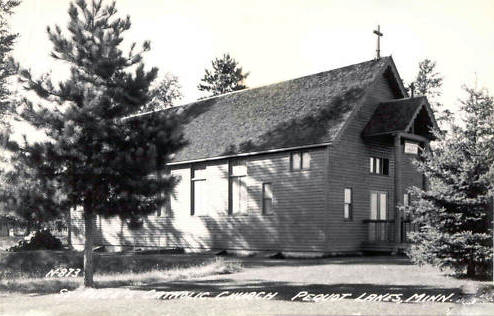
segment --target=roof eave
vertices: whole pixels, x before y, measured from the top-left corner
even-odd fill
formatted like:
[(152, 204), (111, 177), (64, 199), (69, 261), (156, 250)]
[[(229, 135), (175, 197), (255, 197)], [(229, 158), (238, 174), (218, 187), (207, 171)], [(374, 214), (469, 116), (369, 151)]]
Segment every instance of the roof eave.
[(332, 142), (326, 142), (324, 143), (314, 144), (310, 145), (306, 145), (293, 147), (281, 148), (269, 150), (255, 152), (251, 152), (235, 154), (219, 156), (213, 157), (190, 160), (179, 161), (167, 163), (167, 166), (173, 166), (185, 164), (204, 162), (211, 161), (226, 159), (241, 157), (246, 157), (250, 156), (266, 154), (275, 153), (305, 149), (324, 147), (328, 146), (332, 144)]

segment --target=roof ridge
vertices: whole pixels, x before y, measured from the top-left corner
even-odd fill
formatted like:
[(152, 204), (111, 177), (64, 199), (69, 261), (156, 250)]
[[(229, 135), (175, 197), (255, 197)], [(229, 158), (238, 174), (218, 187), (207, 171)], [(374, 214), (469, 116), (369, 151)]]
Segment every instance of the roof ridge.
[(396, 99), (391, 99), (387, 101), (384, 101), (380, 102), (380, 104), (389, 103), (406, 102), (405, 101), (420, 99), (427, 99), (427, 96), (423, 95), (421, 95), (419, 96), (406, 98)]
[(298, 77), (290, 79), (271, 83), (266, 85), (258, 86), (230, 92), (218, 95), (208, 97), (200, 99), (190, 102), (158, 110), (154, 110), (141, 113), (137, 113), (133, 115), (126, 117), (126, 119), (136, 117), (143, 116), (158, 112), (162, 112), (166, 111), (173, 110), (205, 101), (223, 97), (230, 95), (235, 94), (241, 93), (258, 89), (270, 87), (280, 84), (301, 79), (319, 75), (348, 68), (372, 62), (377, 62), (381, 60), (392, 60), (392, 55), (388, 56), (384, 56), (379, 59), (372, 59), (365, 61), (345, 66), (319, 72)]
[(382, 59), (390, 59), (392, 56), (385, 56), (378, 59), (373, 59), (345, 66), (331, 69), (297, 77), (291, 79), (283, 80), (275, 82), (260, 86), (252, 87), (240, 90), (228, 92), (223, 94), (208, 97), (191, 102), (184, 104), (178, 106), (182, 106), (199, 102), (206, 100), (212, 99), (229, 95), (243, 92), (263, 88), (268, 87), (287, 82), (292, 81), (298, 80), (309, 77), (316, 76), (322, 74), (347, 68), (371, 62), (376, 62)]
[(200, 99), (190, 102), (173, 106), (168, 108), (163, 109), (156, 111), (150, 111), (137, 114), (140, 115), (144, 115), (149, 114), (155, 112), (164, 111), (193, 104), (201, 102), (234, 94), (240, 93), (257, 89), (264, 88), (291, 81), (299, 80), (305, 78), (315, 76), (326, 73), (334, 71), (341, 70), (363, 64), (371, 62), (376, 62), (382, 59), (390, 59), (392, 56), (385, 56), (378, 59), (373, 59), (345, 66), (323, 71), (294, 78), (275, 82), (264, 85), (253, 87), (248, 88), (240, 90), (228, 92), (223, 94), (208, 97)]

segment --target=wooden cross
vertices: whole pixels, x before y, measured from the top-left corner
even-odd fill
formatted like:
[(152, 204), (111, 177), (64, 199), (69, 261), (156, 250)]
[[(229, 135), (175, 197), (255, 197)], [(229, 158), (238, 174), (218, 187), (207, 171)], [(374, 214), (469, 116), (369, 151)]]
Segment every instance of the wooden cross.
[(376, 51), (377, 55), (377, 59), (380, 59), (380, 39), (383, 35), (384, 34), (380, 32), (380, 26), (379, 24), (377, 30), (374, 30), (373, 33), (377, 35), (377, 49)]

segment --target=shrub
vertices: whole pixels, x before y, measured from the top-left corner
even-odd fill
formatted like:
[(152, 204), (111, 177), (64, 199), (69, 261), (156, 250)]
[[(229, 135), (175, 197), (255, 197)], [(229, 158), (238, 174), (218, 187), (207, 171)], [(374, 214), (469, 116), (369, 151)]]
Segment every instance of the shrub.
[(34, 234), (30, 235), (23, 240), (19, 241), (17, 245), (10, 247), (7, 251), (15, 252), (19, 251), (36, 250), (59, 250), (63, 249), (61, 241), (57, 238), (52, 235), (49, 230), (44, 229), (39, 231), (34, 232)]

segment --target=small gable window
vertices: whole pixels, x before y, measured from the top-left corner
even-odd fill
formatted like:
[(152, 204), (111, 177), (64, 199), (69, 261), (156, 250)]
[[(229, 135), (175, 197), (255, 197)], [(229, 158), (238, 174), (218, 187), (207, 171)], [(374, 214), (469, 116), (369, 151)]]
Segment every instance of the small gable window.
[(291, 153), (290, 160), (290, 169), (293, 171), (302, 170), (306, 170), (310, 169), (311, 159), (310, 153), (308, 152), (293, 152), (295, 153)]
[(377, 157), (370, 157), (369, 162), (370, 173), (373, 174), (389, 175), (389, 159)]

